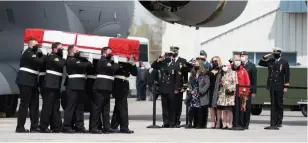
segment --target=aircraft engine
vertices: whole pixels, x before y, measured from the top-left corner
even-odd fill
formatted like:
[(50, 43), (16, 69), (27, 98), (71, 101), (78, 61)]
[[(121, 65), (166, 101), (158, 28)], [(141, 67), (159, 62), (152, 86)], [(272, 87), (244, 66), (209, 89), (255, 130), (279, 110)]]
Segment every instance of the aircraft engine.
[(247, 4), (247, 0), (245, 1), (235, 1), (221, 0), (219, 1), (139, 1), (143, 6), (155, 16), (159, 18), (164, 21), (171, 23), (177, 23), (183, 25), (191, 26), (196, 27), (210, 27), (221, 26), (227, 24), (231, 22), (241, 15), (245, 8)]

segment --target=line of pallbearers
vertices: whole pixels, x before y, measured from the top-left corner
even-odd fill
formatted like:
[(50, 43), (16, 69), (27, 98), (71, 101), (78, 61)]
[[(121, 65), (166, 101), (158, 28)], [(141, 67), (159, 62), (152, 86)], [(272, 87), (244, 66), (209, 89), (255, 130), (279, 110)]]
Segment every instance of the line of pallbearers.
[[(16, 130), (19, 133), (26, 133), (30, 131), (24, 128), (29, 107), (30, 111), (30, 119), (31, 121), (30, 132), (52, 133), (57, 133), (61, 132), (68, 133), (84, 133), (88, 132), (97, 134), (104, 133), (113, 133), (117, 132), (124, 133), (134, 133), (128, 127), (128, 115), (127, 96), (129, 92), (129, 86), (128, 77), (132, 75), (136, 76), (137, 70), (134, 61), (133, 55), (128, 62), (119, 62), (118, 57), (112, 55), (112, 50), (108, 47), (103, 47), (101, 51), (102, 57), (97, 61), (92, 63), (85, 58), (81, 57), (77, 46), (73, 45), (68, 46), (68, 57), (64, 60), (63, 53), (62, 44), (58, 42), (52, 43), (52, 52), (47, 55), (43, 53), (35, 39), (30, 39), (28, 43), (28, 48), (23, 53), (20, 60), (20, 68), (16, 79), (16, 83), (19, 87), (21, 99), (18, 114), (18, 120)], [(91, 111), (90, 116), (89, 131), (86, 130), (84, 123), (84, 100), (89, 97), (91, 104)], [(66, 105), (64, 111), (64, 122), (62, 123), (60, 108), (60, 99), (62, 98), (60, 92), (63, 81), (66, 89)], [(110, 93), (115, 99), (115, 104), (111, 124), (110, 122)], [(43, 100), (43, 104), (39, 122), (39, 92)], [(66, 69), (67, 76), (64, 78), (63, 70)]]
[[(185, 103), (189, 108), (188, 115), (188, 123), (187, 128), (207, 128), (208, 110), (210, 108), (212, 128), (232, 128), (232, 126), (240, 126), (247, 129), (249, 125), (250, 117), (250, 109), (251, 99), (249, 98), (247, 103), (242, 102), (242, 98), (234, 96), (236, 84), (249, 85), (255, 85), (256, 74), (255, 65), (249, 62), (248, 61), (247, 53), (241, 53), (242, 59), (238, 56), (223, 64), (218, 56), (213, 57), (210, 62), (206, 61), (207, 56), (205, 52), (201, 51), (199, 56), (187, 62), (186, 60), (178, 56), (179, 48), (177, 47), (171, 47), (169, 52), (167, 52), (152, 63), (152, 68), (158, 70), (158, 87), (159, 95), (161, 95), (163, 115), (163, 127), (168, 128), (180, 128), (180, 118), (182, 110), (182, 106), (183, 92), (187, 91)], [(242, 119), (237, 123), (233, 123), (233, 115), (235, 112), (233, 106), (235, 105), (243, 107), (238, 116)], [(240, 88), (240, 93), (246, 93), (247, 98), (250, 93), (249, 88)], [(232, 63), (233, 70), (232, 71), (230, 64)], [(188, 72), (190, 72), (190, 77), (188, 77)], [(252, 93), (255, 93), (255, 89), (253, 89)], [(248, 107), (246, 110), (246, 103)]]

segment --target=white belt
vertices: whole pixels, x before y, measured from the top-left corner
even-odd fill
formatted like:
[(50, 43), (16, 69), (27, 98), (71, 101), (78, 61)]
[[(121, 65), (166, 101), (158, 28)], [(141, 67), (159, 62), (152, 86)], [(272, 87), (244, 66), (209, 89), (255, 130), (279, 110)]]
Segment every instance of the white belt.
[(114, 77), (113, 76), (103, 75), (97, 75), (97, 78), (103, 78), (107, 79), (114, 80)]
[(87, 75), (87, 78), (96, 79), (96, 76), (94, 75)]
[(34, 74), (39, 74), (39, 71), (36, 71), (28, 68), (22, 67), (18, 70), (20, 70)]
[(73, 75), (68, 75), (69, 78), (85, 78), (87, 77), (83, 74), (71, 74)]
[(46, 70), (46, 73), (55, 75), (60, 76), (62, 76), (62, 73), (55, 71), (50, 70)]
[(46, 75), (46, 72), (41, 72), (37, 75), (41, 76)]
[(128, 80), (128, 78), (124, 76), (118, 75), (113, 76), (118, 79), (127, 80)]

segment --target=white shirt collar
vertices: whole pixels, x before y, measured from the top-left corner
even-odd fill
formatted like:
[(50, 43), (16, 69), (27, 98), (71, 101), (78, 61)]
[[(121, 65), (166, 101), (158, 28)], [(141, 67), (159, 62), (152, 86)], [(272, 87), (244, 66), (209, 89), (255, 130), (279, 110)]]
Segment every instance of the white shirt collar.
[(280, 61), (281, 58), (279, 58), (274, 61)]
[(174, 58), (175, 63), (178, 59), (179, 57), (179, 56), (178, 56)]

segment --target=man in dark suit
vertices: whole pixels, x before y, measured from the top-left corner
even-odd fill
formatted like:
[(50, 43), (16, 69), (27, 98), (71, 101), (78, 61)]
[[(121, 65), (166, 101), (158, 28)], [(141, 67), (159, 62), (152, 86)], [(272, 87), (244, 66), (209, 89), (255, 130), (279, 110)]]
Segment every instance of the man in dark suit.
[(245, 116), (241, 119), (243, 119), (244, 127), (246, 129), (250, 128), (249, 127), (251, 113), (251, 109), (252, 97), (255, 97), (256, 93), (256, 86), (257, 72), (255, 64), (251, 63), (248, 59), (248, 53), (244, 51), (243, 51), (240, 53), (242, 64), (248, 73), (249, 75), (250, 81), (250, 85), (252, 86), (250, 94), (252, 95), (248, 96), (248, 100), (246, 102), (246, 112), (242, 115)]
[(176, 66), (180, 68), (181, 75), (180, 77), (180, 81), (181, 89), (179, 93), (175, 94), (175, 127), (179, 128), (181, 123), (180, 121), (182, 110), (183, 96), (183, 92), (186, 90), (188, 81), (188, 71), (186, 67), (187, 63), (187, 60), (183, 58), (179, 57), (178, 52), (179, 54), (179, 47), (170, 47), (170, 51), (174, 52), (174, 62)]
[(161, 93), (162, 106), (163, 112), (163, 127), (166, 128), (170, 127), (172, 128), (176, 126), (175, 115), (175, 97), (173, 97), (178, 95), (181, 89), (182, 85), (180, 79), (181, 81), (181, 75), (180, 68), (175, 64), (173, 52), (169, 52), (164, 56), (160, 56), (157, 60), (152, 63), (152, 68), (160, 71), (161, 81), (160, 79), (159, 89)]
[[(283, 96), (284, 92), (287, 92), (287, 88), (289, 87), (289, 83), (290, 71), (288, 61), (282, 59), (281, 56), (281, 49), (276, 48), (278, 49), (274, 49), (273, 53), (263, 56), (261, 60), (259, 61), (259, 65), (264, 67), (268, 67), (268, 71), (267, 88), (270, 92), (271, 104), (271, 117), (270, 126), (264, 128), (264, 129), (277, 130), (281, 127), (283, 115)], [(272, 54), (275, 57), (268, 60), (267, 60)]]

